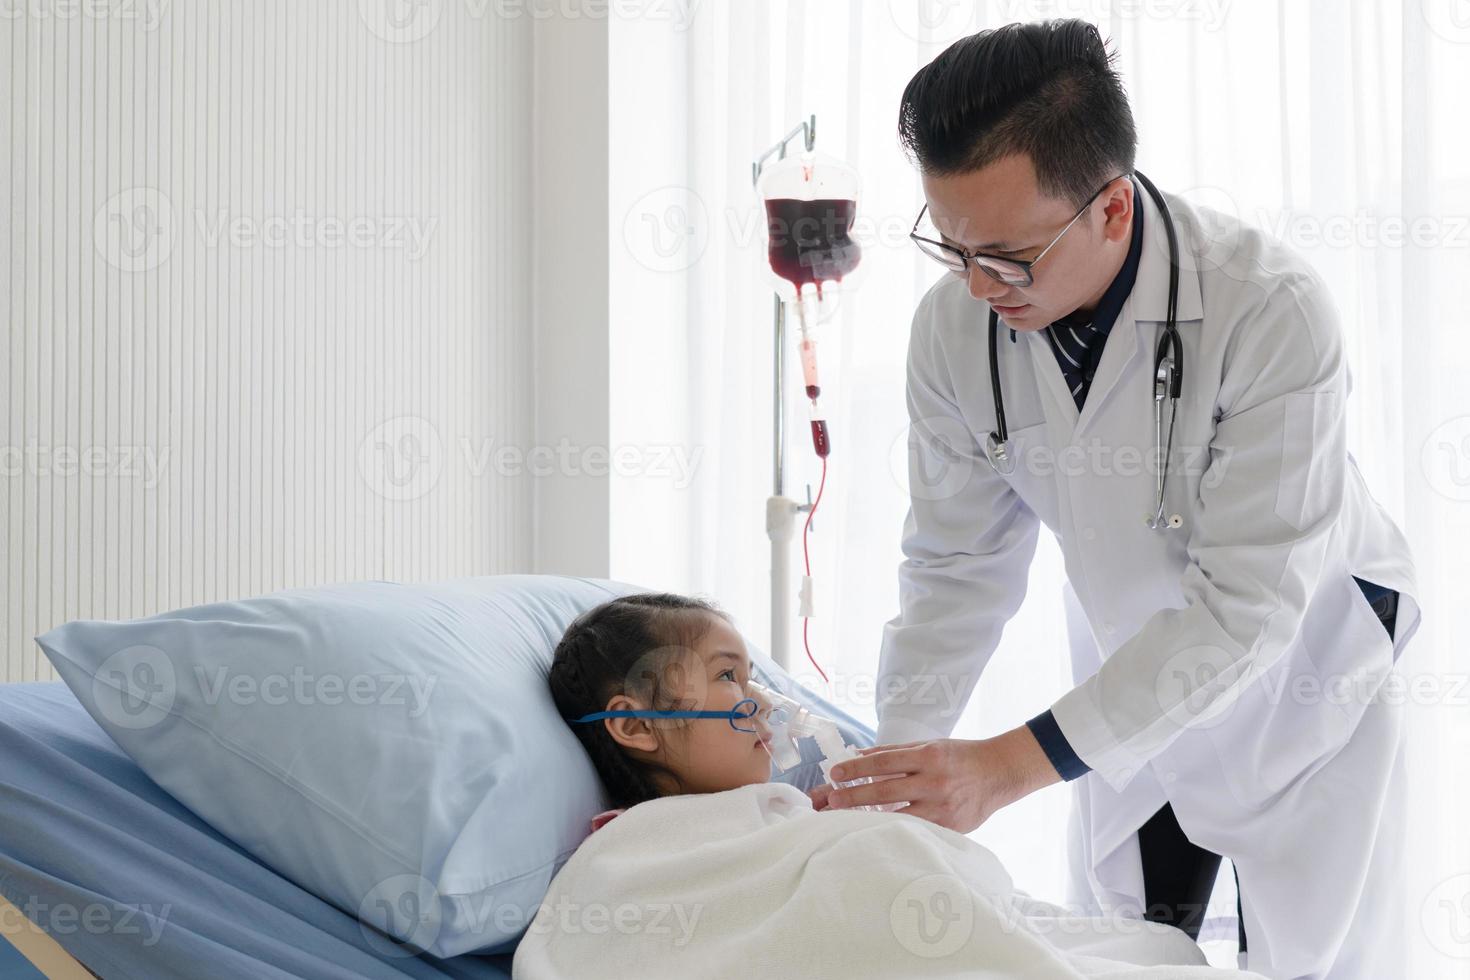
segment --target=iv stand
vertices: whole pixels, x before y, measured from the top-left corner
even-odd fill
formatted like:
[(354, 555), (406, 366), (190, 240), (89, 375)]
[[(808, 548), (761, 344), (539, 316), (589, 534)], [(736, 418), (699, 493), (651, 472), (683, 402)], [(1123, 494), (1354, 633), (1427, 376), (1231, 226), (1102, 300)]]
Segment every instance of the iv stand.
[[(774, 490), (766, 505), (766, 529), (771, 547), (771, 633), (770, 656), (783, 669), (790, 671), (789, 632), (792, 601), (790, 563), (790, 547), (794, 534), (797, 515), (812, 510), (810, 486), (807, 486), (807, 503), (803, 505), (783, 495), (785, 360), (785, 308), (779, 294), (774, 294), (773, 313), (774, 338), (773, 433)], [(779, 161), (785, 157), (788, 144), (798, 136), (803, 136), (806, 152), (813, 151), (815, 136), (815, 117), (814, 113), (758, 157), (752, 164), (752, 184), (757, 185), (767, 161), (774, 155)]]

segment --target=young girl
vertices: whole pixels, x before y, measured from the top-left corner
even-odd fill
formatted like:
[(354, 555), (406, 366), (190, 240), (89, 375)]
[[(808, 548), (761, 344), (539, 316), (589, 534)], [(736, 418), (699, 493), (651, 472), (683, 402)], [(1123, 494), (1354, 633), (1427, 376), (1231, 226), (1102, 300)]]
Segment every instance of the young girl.
[(588, 753), (615, 807), (593, 818), (594, 831), (628, 807), (663, 796), (720, 792), (771, 779), (770, 731), (760, 714), (737, 722), (742, 732), (725, 719), (619, 717), (579, 723), (573, 720), (600, 711), (653, 710), (730, 711), (753, 694), (746, 689), (752, 670), (743, 640), (724, 611), (701, 599), (666, 593), (644, 593), (617, 598), (585, 612), (570, 625), (555, 651), (549, 681), (554, 701)]
[(907, 814), (839, 810), (823, 817), (799, 789), (770, 779), (769, 729), (759, 712), (732, 725), (729, 718), (616, 717), (577, 721), (603, 711), (731, 711), (754, 694), (745, 644), (727, 616), (706, 602), (673, 594), (641, 594), (611, 600), (576, 619), (558, 645), (549, 679), (555, 702), (592, 759), (616, 808), (598, 816), (591, 833), (555, 876), (515, 954), (512, 975), (517, 980), (551, 980), (592, 975), (671, 978), (777, 976), (909, 976), (938, 971), (947, 976), (1061, 978), (1089, 976), (1160, 980), (1248, 975), (1208, 969), (1201, 950), (1182, 931), (1157, 923), (1082, 917), (1017, 891), (997, 856), (964, 835)]

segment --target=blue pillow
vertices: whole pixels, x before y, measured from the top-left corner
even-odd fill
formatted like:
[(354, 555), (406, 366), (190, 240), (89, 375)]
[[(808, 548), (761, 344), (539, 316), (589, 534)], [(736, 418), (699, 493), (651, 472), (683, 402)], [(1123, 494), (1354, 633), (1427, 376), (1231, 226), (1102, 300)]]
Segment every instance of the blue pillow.
[[(215, 603), (127, 622), (74, 621), (36, 638), (63, 679), (95, 719), (154, 781), (238, 844), (288, 878), (414, 950), (441, 956), (513, 950), (555, 874), (588, 833), (590, 818), (609, 804), (589, 759), (554, 707), (546, 680), (555, 645), (576, 615), (617, 595), (647, 590), (607, 580), (508, 574), (421, 585), (367, 582), (282, 592), (240, 601)], [(850, 743), (872, 745), (873, 731), (801, 687), (750, 644), (757, 677), (839, 722)], [(814, 760), (779, 777), (805, 790), (822, 778)]]

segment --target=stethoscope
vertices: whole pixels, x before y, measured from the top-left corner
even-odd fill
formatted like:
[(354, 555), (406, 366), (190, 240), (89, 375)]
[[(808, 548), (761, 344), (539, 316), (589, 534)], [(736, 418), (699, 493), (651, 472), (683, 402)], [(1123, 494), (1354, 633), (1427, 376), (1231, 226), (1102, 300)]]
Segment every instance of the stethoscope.
[[(1177, 328), (1177, 309), (1179, 272), (1177, 236), (1168, 206), (1160, 192), (1143, 173), (1133, 171), (1157, 206), (1164, 222), (1168, 244), (1170, 268), (1165, 330), (1156, 350), (1153, 393), (1156, 443), (1155, 456), (1160, 459), (1156, 481), (1156, 505), (1153, 513), (1145, 517), (1146, 524), (1153, 530), (1179, 528), (1183, 522), (1179, 514), (1164, 516), (1166, 482), (1179, 397), (1182, 391), (1183, 367), (1183, 347)], [(1014, 461), (1008, 453), (1008, 429), (1006, 424), (997, 353), (998, 315), (992, 307), (989, 316), (989, 360), (997, 428), (986, 436), (986, 453), (992, 467), (999, 473), (1008, 474), (1014, 471)], [(1166, 396), (1171, 401), (1167, 440), (1163, 428), (1163, 403)]]

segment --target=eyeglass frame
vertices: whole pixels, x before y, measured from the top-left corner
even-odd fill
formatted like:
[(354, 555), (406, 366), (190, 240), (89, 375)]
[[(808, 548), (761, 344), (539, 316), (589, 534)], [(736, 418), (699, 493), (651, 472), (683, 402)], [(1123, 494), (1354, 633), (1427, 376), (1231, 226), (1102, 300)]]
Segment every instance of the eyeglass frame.
[(1024, 282), (1011, 282), (1000, 278), (984, 265), (976, 262), (977, 267), (994, 281), (1007, 285), (1025, 288), (1034, 284), (1033, 268), (1089, 208), (1099, 195), (1117, 180), (1131, 175), (1124, 173), (1114, 177), (1098, 188), (1050, 242), (1031, 260), (1021, 260), (979, 251), (967, 252), (947, 243), (918, 235), (917, 230), (928, 207), (927, 200), (917, 217), (909, 236), (926, 255), (943, 265), (943, 261), (925, 250), (919, 243), (933, 245), (960, 258), (962, 269), (954, 269), (946, 265), (947, 269), (956, 275), (968, 275), (970, 262), (978, 258), (984, 258), (1018, 267), (1026, 277)]

